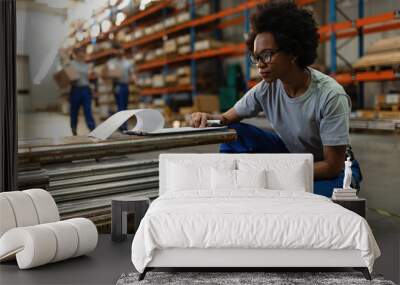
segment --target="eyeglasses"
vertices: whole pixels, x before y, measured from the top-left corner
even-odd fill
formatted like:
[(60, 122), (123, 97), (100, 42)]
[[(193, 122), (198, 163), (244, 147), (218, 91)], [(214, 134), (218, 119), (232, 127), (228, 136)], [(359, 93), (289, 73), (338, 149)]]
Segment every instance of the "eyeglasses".
[(279, 49), (275, 49), (273, 50), (265, 50), (263, 51), (258, 55), (251, 53), (249, 57), (250, 59), (251, 64), (257, 65), (260, 62), (264, 64), (267, 64), (271, 62), (273, 55), (279, 52), (281, 50)]

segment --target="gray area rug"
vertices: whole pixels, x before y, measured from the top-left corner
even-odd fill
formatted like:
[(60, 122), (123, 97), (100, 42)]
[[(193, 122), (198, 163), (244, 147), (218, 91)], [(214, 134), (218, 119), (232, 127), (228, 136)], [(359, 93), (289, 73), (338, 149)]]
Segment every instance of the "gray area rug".
[(159, 285), (168, 284), (174, 285), (199, 284), (211, 284), (215, 285), (220, 284), (224, 285), (269, 284), (278, 285), (316, 284), (333, 285), (359, 285), (357, 284), (396, 285), (392, 281), (384, 280), (382, 276), (378, 275), (372, 275), (373, 281), (366, 280), (360, 272), (320, 272), (316, 273), (312, 272), (226, 272), (148, 272), (144, 280), (138, 281), (139, 273), (134, 273), (122, 274), (116, 284), (119, 285), (129, 285), (138, 284), (142, 285), (149, 284), (155, 284)]

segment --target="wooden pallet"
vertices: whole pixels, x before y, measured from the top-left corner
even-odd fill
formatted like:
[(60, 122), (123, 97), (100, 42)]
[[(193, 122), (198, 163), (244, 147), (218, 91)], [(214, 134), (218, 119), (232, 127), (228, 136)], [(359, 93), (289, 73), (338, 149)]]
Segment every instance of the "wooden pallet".
[(396, 70), (397, 70), (400, 64), (400, 50), (398, 51), (390, 51), (379, 53), (367, 54), (359, 59), (356, 63), (352, 64), (355, 69), (360, 69), (379, 66), (390, 67)]
[(383, 52), (400, 50), (400, 36), (396, 36), (396, 37), (387, 38), (379, 40), (373, 43), (367, 50), (367, 54), (377, 53), (381, 53)]
[(378, 112), (377, 113), (377, 118), (381, 119), (385, 119), (400, 120), (400, 111), (380, 111)]
[(395, 104), (379, 103), (381, 104), (377, 104), (375, 108), (376, 108), (376, 111), (388, 111), (395, 112), (400, 111), (400, 104)]

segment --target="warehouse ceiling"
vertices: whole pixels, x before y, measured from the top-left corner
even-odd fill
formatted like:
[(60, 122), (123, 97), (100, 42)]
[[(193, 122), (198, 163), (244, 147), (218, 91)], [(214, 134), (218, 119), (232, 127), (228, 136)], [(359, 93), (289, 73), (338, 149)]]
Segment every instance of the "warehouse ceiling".
[(24, 9), (44, 12), (54, 14), (60, 14), (64, 16), (68, 15), (67, 14), (67, 10), (72, 8), (83, 1), (84, 0), (16, 0), (17, 8), (20, 9)]

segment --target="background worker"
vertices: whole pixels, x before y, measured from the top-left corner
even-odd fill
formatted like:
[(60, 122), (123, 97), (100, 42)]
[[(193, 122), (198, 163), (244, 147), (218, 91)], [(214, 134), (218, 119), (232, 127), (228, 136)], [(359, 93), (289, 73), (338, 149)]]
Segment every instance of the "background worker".
[[(113, 44), (114, 47), (117, 51), (117, 56), (109, 60), (107, 64), (109, 70), (118, 70), (119, 75), (112, 77), (113, 80), (114, 92), (118, 113), (120, 111), (127, 110), (129, 97), (129, 84), (131, 79), (135, 79), (134, 76), (134, 68), (132, 62), (128, 60), (124, 54), (124, 49), (118, 44)], [(120, 127), (120, 131), (127, 130), (127, 123), (125, 123)]]
[(86, 53), (84, 48), (78, 48), (73, 51), (73, 55), (74, 59), (70, 62), (70, 66), (75, 70), (78, 76), (78, 79), (72, 82), (70, 94), (70, 119), (72, 134), (77, 136), (77, 131), (78, 117), (80, 106), (83, 106), (83, 108), (86, 124), (90, 131), (95, 128), (95, 122), (92, 114), (92, 110), (91, 106), (92, 102), (92, 93), (89, 84), (89, 65), (85, 62)]

